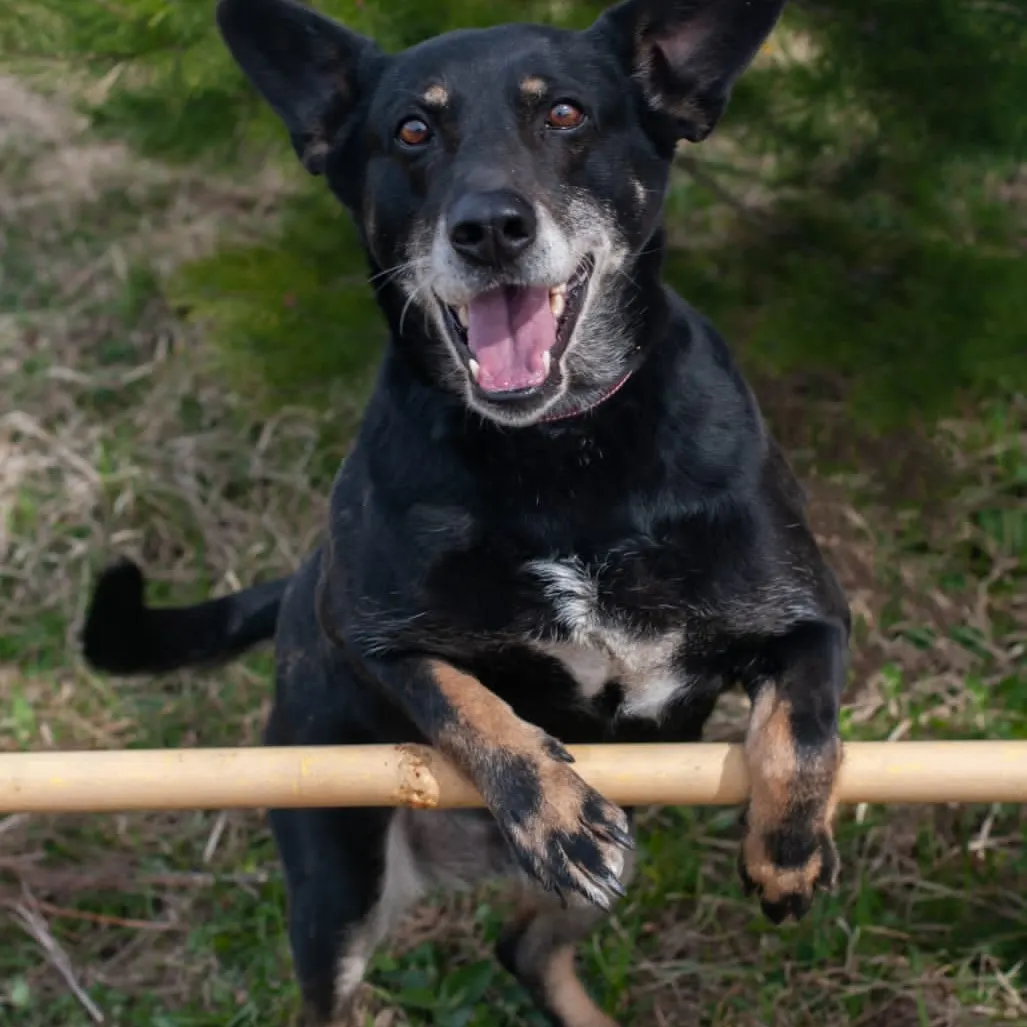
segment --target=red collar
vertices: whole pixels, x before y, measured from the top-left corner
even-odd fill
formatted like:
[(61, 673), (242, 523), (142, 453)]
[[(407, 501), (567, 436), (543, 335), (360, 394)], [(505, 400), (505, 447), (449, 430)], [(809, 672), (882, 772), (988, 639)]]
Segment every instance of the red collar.
[(541, 418), (538, 423), (554, 423), (582, 415), (594, 409), (609, 399), (624, 386), (635, 370), (631, 369), (618, 381), (614, 385), (585, 407), (572, 410), (566, 413)]

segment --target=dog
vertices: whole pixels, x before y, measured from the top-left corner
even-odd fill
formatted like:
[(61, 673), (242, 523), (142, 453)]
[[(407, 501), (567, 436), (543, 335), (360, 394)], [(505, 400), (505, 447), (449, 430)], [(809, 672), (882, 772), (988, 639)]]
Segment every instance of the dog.
[(662, 281), (664, 199), (676, 147), (705, 140), (720, 119), (733, 87), (778, 21), (785, 0), (622, 0), (580, 32), (526, 24), (450, 32), (393, 54), (296, 0), (220, 0), (215, 20), (236, 63), (283, 123), (302, 166), (324, 180), (356, 224), (390, 337), (352, 450), (336, 475), (324, 539), (292, 575), (188, 608), (148, 608), (143, 570), (125, 558), (108, 566), (93, 589), (82, 637), (86, 661), (109, 674), (155, 673), (224, 661), (274, 637), (277, 686), (263, 741), (270, 746), (426, 742), (451, 758), (482, 794), (484, 809), (451, 811), (370, 808), (269, 810), (269, 823), (285, 873), (291, 951), (308, 1027), (348, 1022), (369, 959), (402, 913), (424, 891), (502, 877), (517, 883), (523, 901), (498, 943), (497, 957), (558, 1027), (615, 1027), (575, 974), (575, 948), (624, 892), (634, 872), (633, 817), (583, 782), (565, 745), (608, 742), (696, 741), (723, 690), (743, 687), (752, 701), (744, 748), (751, 782), (738, 868), (772, 922), (804, 916), (818, 890), (834, 887), (839, 865), (832, 832), (842, 748), (837, 721), (852, 629), (847, 599), (810, 532), (802, 489), (765, 424), (755, 397), (714, 326)]

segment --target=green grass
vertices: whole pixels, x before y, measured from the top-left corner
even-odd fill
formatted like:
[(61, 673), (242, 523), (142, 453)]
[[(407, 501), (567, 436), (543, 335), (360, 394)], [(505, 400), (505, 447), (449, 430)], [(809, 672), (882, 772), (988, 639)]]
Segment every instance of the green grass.
[[(154, 172), (123, 158), (120, 181), (146, 180), (123, 205), (103, 190), (52, 196), (40, 191), (38, 169), (53, 144), (26, 129), (13, 141), (18, 157), (12, 191), (27, 204), (5, 224), (0, 264), (0, 747), (11, 750), (256, 744), (267, 708), (271, 660), (262, 652), (223, 672), (115, 682), (92, 674), (79, 661), (74, 638), (93, 573), (114, 551), (132, 554), (154, 575), (154, 599), (188, 602), (291, 567), (320, 531), (328, 472), (343, 450), (337, 429), (323, 412), (290, 406), (269, 417), (253, 413), (248, 394), (229, 388), (205, 345), (203, 330), (179, 320), (165, 302), (171, 254), (203, 219), (247, 220), (260, 205), (233, 185)], [(638, 883), (607, 926), (582, 948), (583, 973), (597, 998), (626, 1025), (721, 1027), (860, 1025), (891, 1027), (1027, 1023), (1027, 995), (1020, 966), (1027, 950), (1025, 819), (1018, 806), (843, 809), (838, 832), (844, 868), (838, 894), (824, 897), (801, 925), (774, 929), (742, 894), (733, 869), (739, 834), (736, 809), (658, 809), (644, 816)], [(844, 717), (846, 738), (1025, 737), (1027, 701), (1027, 402), (1011, 393), (906, 442), (909, 452), (945, 473), (924, 476), (931, 500), (912, 499), (888, 467), (896, 448), (838, 449), (837, 439), (854, 434), (842, 406), (802, 394), (794, 377), (760, 378), (760, 394), (811, 491), (813, 520), (857, 613), (857, 648)], [(253, 812), (0, 818), (0, 1023), (29, 1027), (78, 1027), (93, 1021), (47, 952), (58, 946), (82, 990), (110, 1023), (127, 1027), (252, 1027), (289, 1023), (297, 1004), (284, 935), (282, 883), (265, 823)], [(515, 985), (488, 957), (506, 908), (501, 896), (485, 893), (427, 901), (376, 959), (365, 992), (377, 1027), (542, 1027)], [(740, 707), (726, 703), (713, 727), (717, 737), (735, 737), (743, 724)], [(363, 380), (355, 371), (348, 410), (356, 409)], [(91, 140), (72, 134), (61, 145), (89, 148)]]

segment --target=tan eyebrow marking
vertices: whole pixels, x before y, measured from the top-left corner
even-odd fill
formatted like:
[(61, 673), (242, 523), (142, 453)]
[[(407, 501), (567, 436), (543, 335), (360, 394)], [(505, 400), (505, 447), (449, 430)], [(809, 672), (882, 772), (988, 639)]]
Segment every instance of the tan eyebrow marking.
[(437, 83), (432, 85), (424, 92), (423, 97), (424, 102), (429, 105), (435, 107), (443, 107), (449, 102), (449, 95), (448, 90), (442, 85)]
[(539, 98), (544, 94), (547, 88), (546, 83), (543, 79), (537, 76), (527, 76), (521, 83), (521, 91), (526, 96)]

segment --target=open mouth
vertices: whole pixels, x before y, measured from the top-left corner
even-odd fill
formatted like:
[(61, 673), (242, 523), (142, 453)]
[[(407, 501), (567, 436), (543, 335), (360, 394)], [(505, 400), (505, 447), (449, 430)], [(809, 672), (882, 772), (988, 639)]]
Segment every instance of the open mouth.
[(567, 345), (581, 311), (594, 266), (592, 258), (586, 258), (567, 282), (555, 287), (541, 286), (501, 286), (478, 295), (465, 307), (444, 306), (451, 329), (457, 341), (471, 378), (481, 392), (495, 400), (526, 398), (543, 387)]

